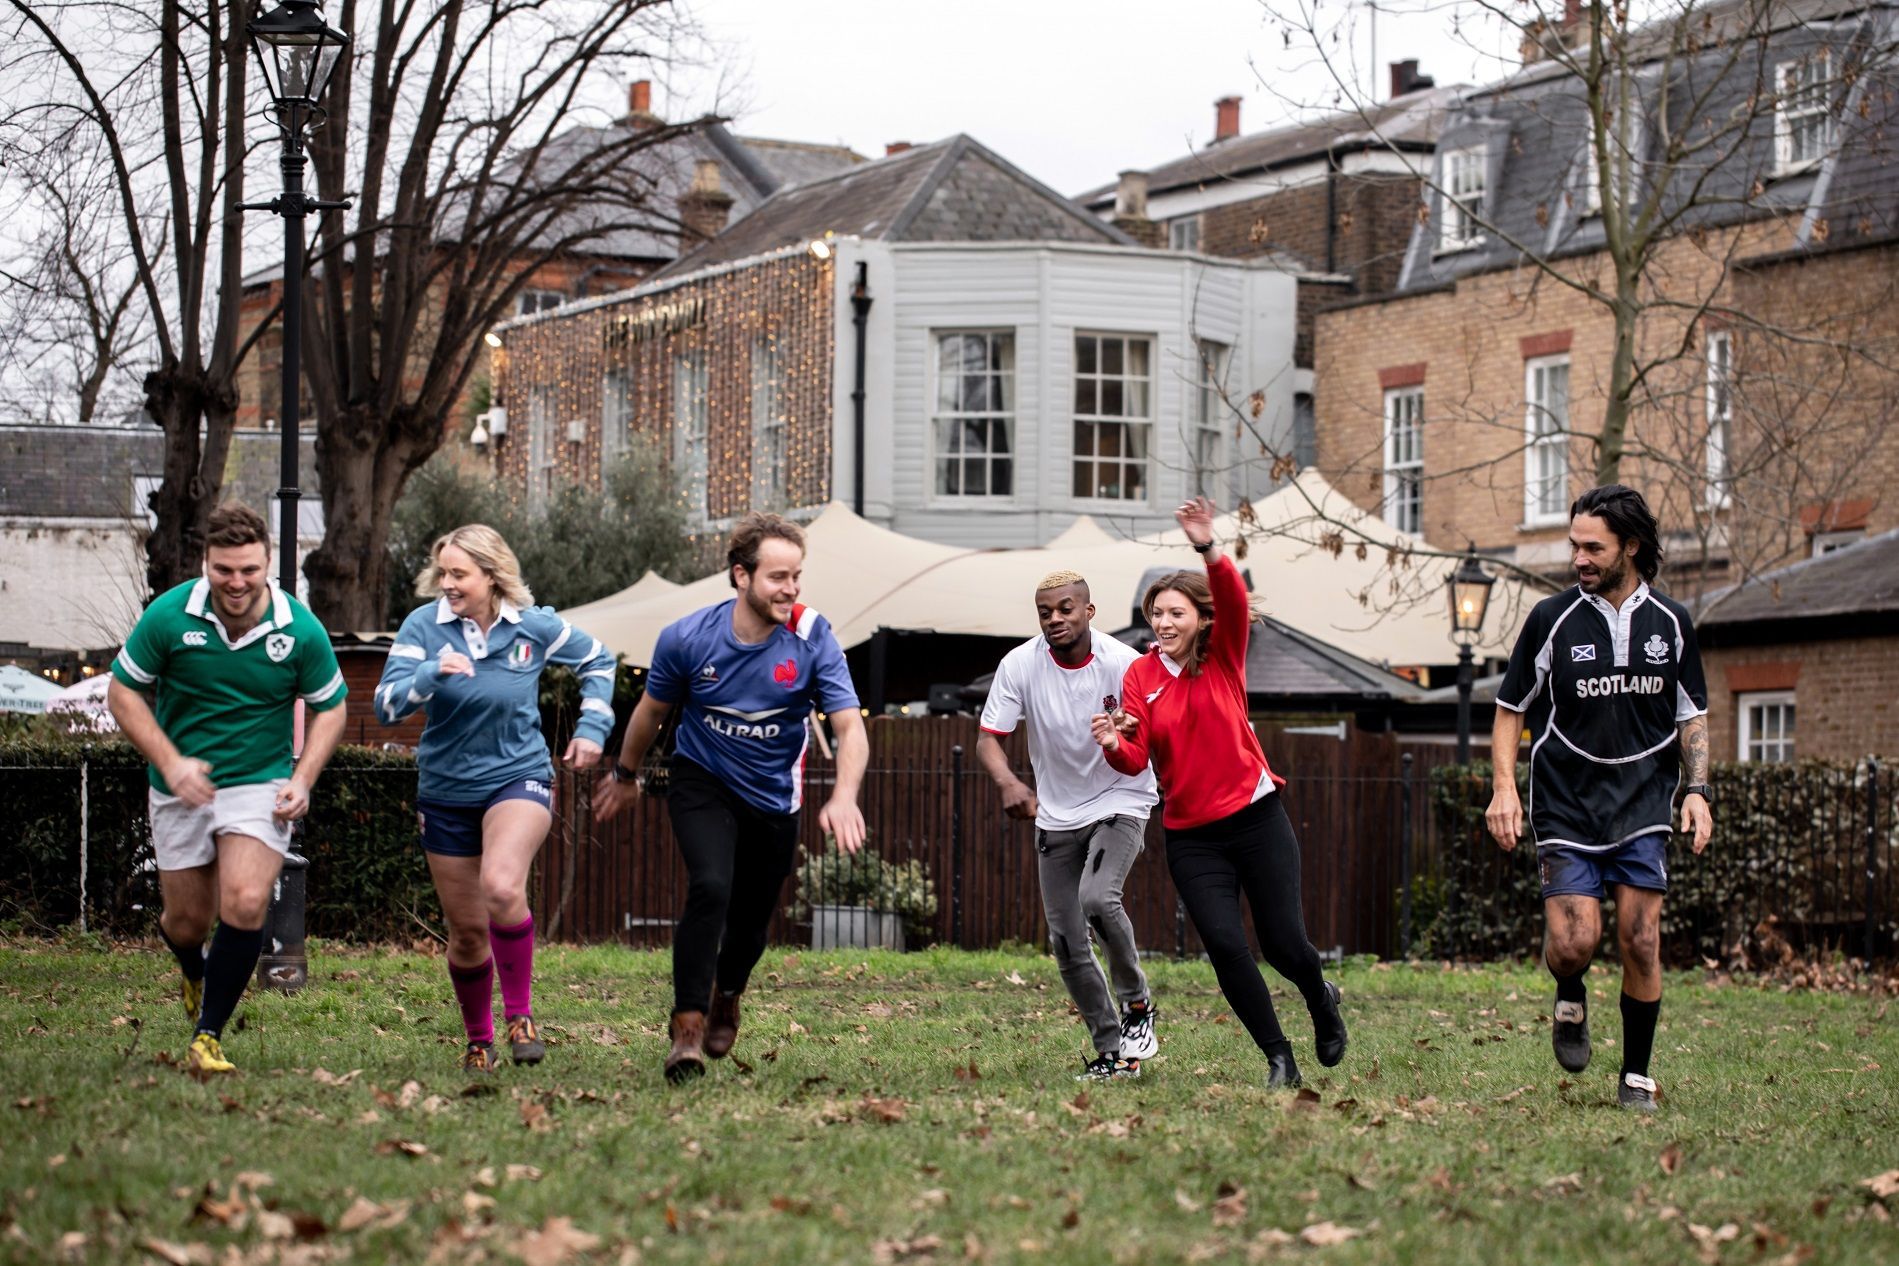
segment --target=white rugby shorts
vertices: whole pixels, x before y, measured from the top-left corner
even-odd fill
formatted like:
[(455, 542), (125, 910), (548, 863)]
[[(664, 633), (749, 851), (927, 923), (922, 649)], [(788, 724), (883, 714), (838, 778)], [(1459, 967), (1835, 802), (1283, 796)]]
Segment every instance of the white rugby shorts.
[(217, 860), (216, 837), (226, 835), (241, 835), (257, 839), (280, 855), (287, 854), (291, 840), (291, 824), (272, 817), (277, 795), (289, 779), (278, 779), (263, 783), (219, 787), (211, 804), (194, 809), (175, 796), (150, 788), (150, 819), (156, 864), (161, 871), (191, 869), (209, 864)]

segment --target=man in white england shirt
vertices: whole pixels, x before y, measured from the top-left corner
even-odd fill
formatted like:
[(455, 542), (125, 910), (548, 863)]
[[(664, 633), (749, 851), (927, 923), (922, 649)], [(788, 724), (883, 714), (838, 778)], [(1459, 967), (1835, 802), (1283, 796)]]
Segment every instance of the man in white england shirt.
[[(1085, 579), (1074, 571), (1057, 571), (1043, 578), (1033, 596), (1043, 634), (1010, 651), (997, 668), (981, 720), (977, 756), (1002, 793), (1007, 815), (1035, 822), (1040, 884), (1052, 947), (1066, 988), (1091, 1032), (1096, 1053), (1078, 1080), (1106, 1080), (1140, 1076), (1140, 1063), (1158, 1050), (1153, 1005), (1121, 894), (1127, 875), (1142, 848), (1147, 820), (1158, 796), (1151, 769), (1130, 778), (1108, 766), (1091, 734), (1090, 717), (1099, 712), (1117, 713), (1124, 670), (1138, 657), (1132, 648), (1090, 628), (1094, 611)], [(998, 737), (1009, 734), (1025, 722), (1036, 786), (1030, 789), (1013, 772)], [(1090, 932), (1107, 955), (1109, 971), (1105, 974), (1091, 947)]]

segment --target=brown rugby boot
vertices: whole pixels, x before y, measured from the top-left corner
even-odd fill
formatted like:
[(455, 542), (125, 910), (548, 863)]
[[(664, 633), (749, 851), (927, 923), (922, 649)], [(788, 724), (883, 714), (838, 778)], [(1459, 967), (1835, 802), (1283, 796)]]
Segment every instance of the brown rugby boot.
[(669, 1029), (673, 1044), (664, 1064), (664, 1072), (668, 1081), (678, 1084), (703, 1074), (705, 1070), (704, 1045), (706, 1028), (704, 1012), (676, 1012), (671, 1018)]
[(726, 994), (723, 990), (715, 988), (705, 1030), (703, 1048), (706, 1056), (713, 1059), (725, 1058), (734, 1045), (740, 1020), (739, 993)]

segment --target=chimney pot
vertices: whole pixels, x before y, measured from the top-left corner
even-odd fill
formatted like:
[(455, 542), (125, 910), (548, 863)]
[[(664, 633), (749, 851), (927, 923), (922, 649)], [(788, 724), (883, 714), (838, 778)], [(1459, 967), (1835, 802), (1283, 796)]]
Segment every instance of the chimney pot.
[(1115, 197), (1115, 219), (1148, 219), (1148, 176), (1143, 170), (1127, 170), (1119, 173), (1119, 180)]
[(721, 192), (721, 172), (719, 163), (715, 160), (703, 158), (696, 160), (690, 191), (695, 195), (714, 194)]
[(628, 91), (628, 121), (637, 129), (646, 129), (659, 126), (663, 121), (651, 110), (651, 80), (642, 79), (630, 83)]
[(1227, 96), (1216, 100), (1216, 131), (1213, 139), (1216, 143), (1232, 139), (1240, 134), (1240, 109), (1242, 97), (1236, 96)]
[(886, 144), (885, 157), (891, 157), (909, 151), (914, 147), (910, 141), (894, 141)]
[(1389, 95), (1394, 98), (1405, 95), (1412, 90), (1413, 84), (1417, 77), (1418, 62), (1415, 58), (1389, 63)]

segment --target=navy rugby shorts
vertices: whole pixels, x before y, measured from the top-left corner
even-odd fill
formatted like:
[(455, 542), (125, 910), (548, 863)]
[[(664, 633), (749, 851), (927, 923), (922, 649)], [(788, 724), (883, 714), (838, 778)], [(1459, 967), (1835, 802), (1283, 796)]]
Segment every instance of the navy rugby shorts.
[(1619, 884), (1657, 892), (1667, 892), (1665, 849), (1670, 833), (1661, 831), (1640, 835), (1609, 851), (1591, 852), (1564, 845), (1539, 847), (1538, 858), (1543, 898), (1563, 895), (1581, 895), (1603, 900), (1610, 886)]
[(485, 813), (497, 804), (512, 800), (527, 800), (552, 810), (551, 785), (541, 778), (528, 778), (506, 784), (482, 802), (467, 804), (450, 804), (428, 801), (417, 801), (417, 814), (422, 846), (425, 851), (448, 856), (480, 856), (482, 852), (482, 824)]

